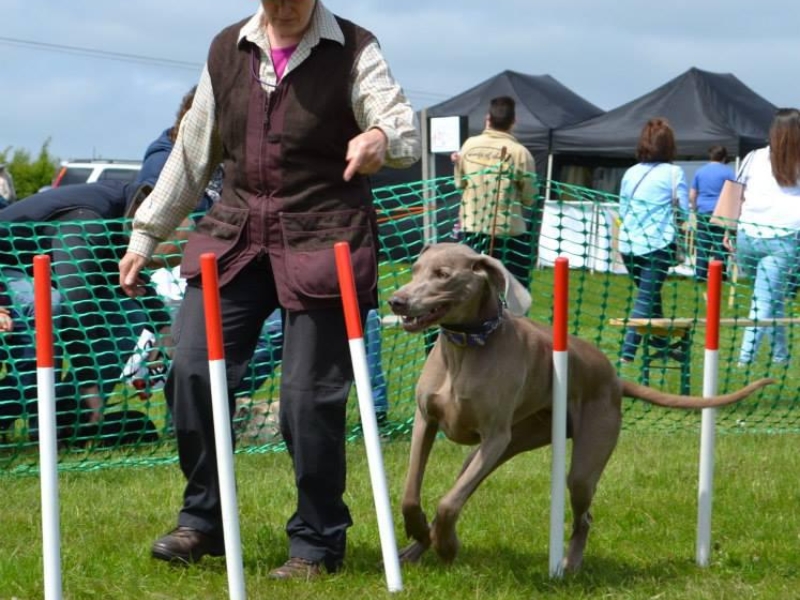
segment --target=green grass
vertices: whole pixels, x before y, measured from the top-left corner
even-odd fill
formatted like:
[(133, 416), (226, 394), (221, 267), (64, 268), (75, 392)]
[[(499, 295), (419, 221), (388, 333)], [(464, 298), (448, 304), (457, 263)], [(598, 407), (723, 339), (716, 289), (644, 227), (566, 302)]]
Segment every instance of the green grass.
[[(283, 529), (294, 503), (294, 486), (288, 456), (280, 453), (238, 455), (236, 462), (245, 575), (248, 599), (454, 598), (487, 599), (559, 598), (772, 599), (800, 598), (800, 564), (796, 561), (800, 532), (798, 435), (730, 434), (718, 436), (712, 537), (714, 547), (708, 569), (695, 566), (698, 434), (696, 428), (669, 434), (626, 431), (600, 483), (593, 510), (595, 519), (582, 572), (559, 581), (548, 578), (550, 452), (545, 450), (519, 456), (490, 477), (468, 503), (458, 526), (462, 549), (453, 566), (446, 567), (430, 552), (419, 565), (403, 566), (404, 592), (392, 596), (386, 591), (366, 460), (361, 443), (350, 444), (348, 498), (355, 524), (349, 533), (349, 553), (343, 573), (312, 583), (274, 582), (267, 578), (268, 570), (285, 561), (287, 544)], [(184, 482), (176, 465), (66, 473), (60, 475), (63, 585), (65, 599), (226, 599), (226, 567), (224, 559), (208, 559), (190, 568), (175, 568), (149, 558), (150, 543), (173, 526)], [(0, 598), (25, 600), (43, 598), (38, 478), (19, 477), (3, 479), (3, 533), (0, 537)], [(422, 492), (427, 514), (451, 485), (467, 450), (442, 439), (436, 445)], [(409, 444), (399, 439), (383, 447), (398, 542), (405, 543), (398, 509)]]

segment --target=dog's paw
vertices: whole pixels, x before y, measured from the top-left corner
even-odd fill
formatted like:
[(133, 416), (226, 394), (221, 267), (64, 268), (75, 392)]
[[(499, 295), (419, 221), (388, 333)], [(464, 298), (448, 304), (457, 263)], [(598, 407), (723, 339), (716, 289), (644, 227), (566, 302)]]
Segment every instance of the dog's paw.
[(452, 530), (443, 535), (435, 530), (432, 534), (432, 545), (435, 551), (442, 561), (447, 564), (451, 564), (455, 559), (460, 547), (460, 542), (454, 530)]
[(418, 504), (409, 505), (402, 506), (402, 512), (406, 535), (410, 538), (425, 543), (429, 543), (430, 533), (427, 517)]
[(417, 563), (425, 552), (426, 552), (429, 546), (416, 541), (404, 548), (399, 553), (399, 559), (402, 564), (408, 564)]

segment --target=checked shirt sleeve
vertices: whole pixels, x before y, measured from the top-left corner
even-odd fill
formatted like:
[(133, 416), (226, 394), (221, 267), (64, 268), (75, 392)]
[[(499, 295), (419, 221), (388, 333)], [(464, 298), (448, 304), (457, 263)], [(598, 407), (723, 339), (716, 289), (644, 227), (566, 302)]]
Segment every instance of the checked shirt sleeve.
[(202, 196), (213, 170), (220, 163), (221, 152), (215, 121), (215, 105), (210, 76), (206, 66), (201, 76), (191, 108), (183, 118), (175, 144), (152, 192), (137, 211), (134, 217), (132, 236), (127, 250), (146, 257), (151, 256), (156, 246), (168, 237), (192, 211)]

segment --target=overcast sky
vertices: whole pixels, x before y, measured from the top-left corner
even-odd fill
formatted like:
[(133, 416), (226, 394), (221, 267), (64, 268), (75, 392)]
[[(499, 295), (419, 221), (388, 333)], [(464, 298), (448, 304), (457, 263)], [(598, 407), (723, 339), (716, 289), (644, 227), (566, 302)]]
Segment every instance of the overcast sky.
[[(693, 67), (732, 74), (777, 106), (800, 106), (798, 0), (762, 0), (755, 2), (701, 0), (658, 3), (647, 0), (559, 0), (547, 2), (527, 0), (325, 0), (329, 9), (374, 31), (393, 70), (417, 110), (441, 102), (506, 69), (534, 75), (548, 74), (586, 99), (607, 110), (634, 99)], [(140, 158), (147, 145), (171, 123), (182, 95), (197, 82), (211, 38), (219, 29), (254, 12), (259, 0), (68, 0), (3, 0), (0, 23), (0, 151), (12, 147), (36, 153), (49, 138), (51, 153), (58, 158)], [(112, 59), (114, 54), (155, 58), (154, 62)]]

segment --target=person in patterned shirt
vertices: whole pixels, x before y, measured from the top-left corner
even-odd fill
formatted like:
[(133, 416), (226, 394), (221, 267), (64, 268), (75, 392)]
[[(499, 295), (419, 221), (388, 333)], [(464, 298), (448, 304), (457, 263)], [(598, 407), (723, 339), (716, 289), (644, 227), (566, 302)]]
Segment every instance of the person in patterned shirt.
[(420, 137), (415, 112), (393, 76), (373, 34), (331, 13), (320, 0), (263, 0), (256, 14), (219, 32), (212, 43), (191, 109), (185, 116), (175, 146), (154, 189), (136, 213), (128, 251), (119, 264), (121, 287), (132, 297), (140, 293), (140, 274), (157, 244), (167, 238), (186, 215), (217, 164), (224, 162), (225, 180), (220, 199), (189, 236), (180, 269), (188, 284), (174, 331), (176, 350), (164, 392), (174, 414), (180, 464), (187, 481), (176, 528), (152, 544), (152, 556), (160, 560), (189, 562), (224, 553), (219, 481), (217, 473), (199, 258), (203, 252), (217, 255), (229, 398), (244, 375), (264, 320), (278, 307), (283, 314), (284, 340), (280, 401), (280, 427), (296, 472), (297, 505), (287, 524), (289, 561), (269, 573), (273, 579), (308, 578), (339, 569), (345, 557), (346, 532), (353, 522), (343, 498), (345, 487), (345, 408), (353, 377), (333, 253), (333, 240), (350, 242), (362, 315), (377, 305), (377, 221), (368, 177), (384, 166), (406, 168), (420, 158)]

